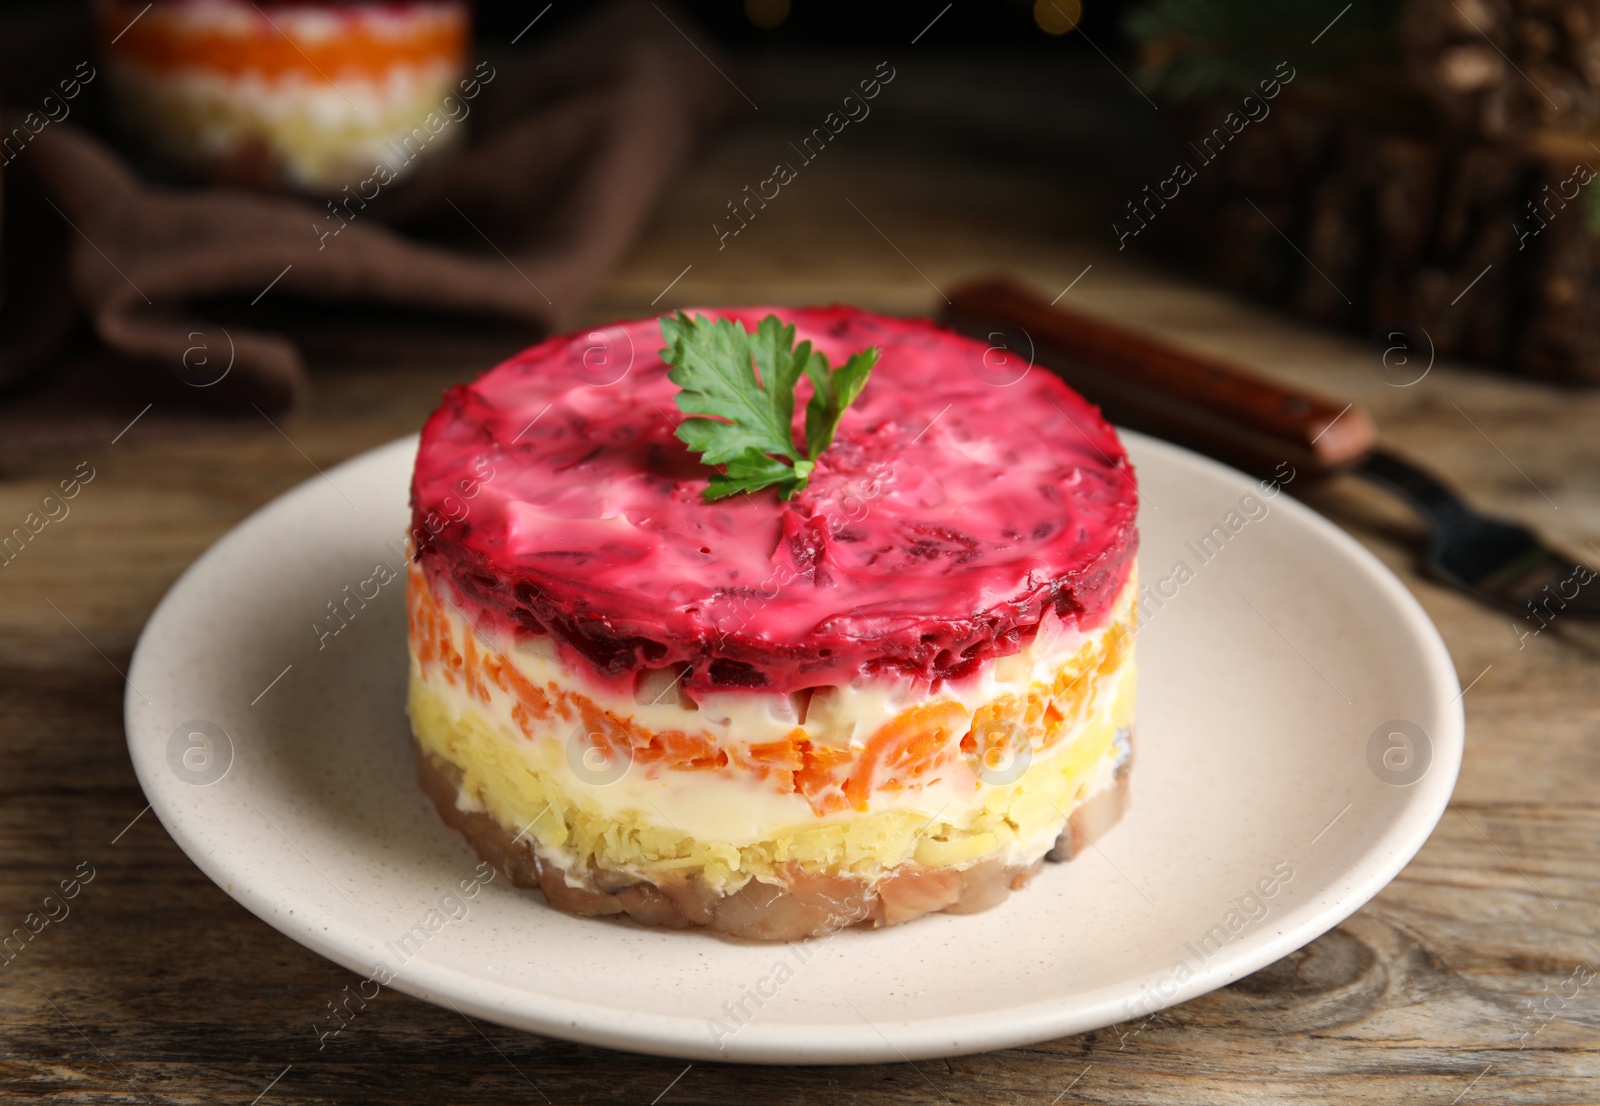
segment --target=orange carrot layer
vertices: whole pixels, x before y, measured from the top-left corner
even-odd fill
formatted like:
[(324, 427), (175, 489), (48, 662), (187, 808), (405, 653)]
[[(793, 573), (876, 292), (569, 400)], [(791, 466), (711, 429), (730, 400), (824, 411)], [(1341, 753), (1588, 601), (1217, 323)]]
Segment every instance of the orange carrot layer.
[(1134, 643), (1131, 629), (1118, 622), (1061, 668), (1051, 685), (1034, 685), (1026, 696), (1006, 692), (978, 708), (969, 720), (965, 707), (952, 700), (933, 700), (908, 707), (871, 735), (860, 750), (817, 744), (798, 726), (778, 740), (725, 750), (708, 734), (672, 730), (655, 732), (603, 708), (595, 700), (550, 681), (538, 687), (504, 654), (479, 646), (469, 629), (458, 646), (452, 633), (449, 607), (433, 593), (420, 566), (410, 564), (407, 585), (408, 624), (413, 652), (425, 675), (435, 671), (451, 686), (461, 685), (475, 699), (489, 704), (492, 688), (512, 698), (511, 716), (526, 739), (557, 726), (583, 726), (589, 742), (607, 755), (677, 771), (723, 771), (804, 797), (817, 815), (869, 808), (873, 794), (918, 788), (951, 771), (964, 772), (975, 788), (980, 785), (961, 757), (1009, 758), (1026, 742), (1036, 753), (1064, 737), (1089, 712), (1095, 682), (1116, 672)]
[(460, 63), (465, 51), (467, 21), (464, 7), (454, 12), (431, 6), (427, 15), (406, 20), (324, 8), (317, 15), (339, 21), (337, 34), (307, 34), (287, 11), (272, 18), (248, 4), (239, 4), (241, 19), (223, 24), (196, 21), (180, 6), (158, 7), (139, 19), (141, 4), (117, 2), (107, 5), (103, 23), (109, 34), (122, 34), (109, 53), (161, 72), (195, 68), (236, 77), (249, 72), (270, 78), (298, 74), (315, 83), (330, 84), (345, 74), (379, 79), (398, 66), (417, 66), (440, 62)]

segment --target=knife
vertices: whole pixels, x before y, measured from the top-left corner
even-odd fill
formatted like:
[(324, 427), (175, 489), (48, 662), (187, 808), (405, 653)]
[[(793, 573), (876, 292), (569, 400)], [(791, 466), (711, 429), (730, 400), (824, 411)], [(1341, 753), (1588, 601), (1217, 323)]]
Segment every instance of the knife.
[(1112, 422), (1181, 444), (1261, 477), (1279, 475), (1285, 462), (1298, 474), (1320, 479), (1343, 473), (1359, 476), (1405, 501), (1423, 521), (1429, 534), (1420, 559), (1427, 574), (1493, 607), (1540, 619), (1540, 627), (1559, 614), (1600, 619), (1600, 588), (1587, 588), (1596, 571), (1552, 546), (1527, 527), (1481, 515), (1429, 471), (1377, 444), (1377, 427), (1368, 412), (1353, 404), (1342, 405), (1261, 377), (1223, 360), (1183, 349), (1142, 332), (1075, 310), (1052, 305), (1021, 285), (1003, 278), (969, 282), (951, 292), (943, 320), (952, 328), (1021, 356), (1057, 375), (1100, 408)]

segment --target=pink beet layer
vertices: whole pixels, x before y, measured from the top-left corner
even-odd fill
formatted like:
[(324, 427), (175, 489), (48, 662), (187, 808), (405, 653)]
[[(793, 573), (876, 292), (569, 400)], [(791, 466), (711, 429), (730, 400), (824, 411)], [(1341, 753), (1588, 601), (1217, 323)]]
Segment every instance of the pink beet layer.
[[(1047, 371), (921, 320), (891, 318), (844, 307), (799, 310), (753, 307), (691, 311), (739, 320), (752, 332), (764, 315), (775, 312), (839, 366), (852, 352), (877, 345), (883, 357), (804, 491), (785, 503), (771, 489), (711, 504), (701, 501), (709, 470), (674, 436), (678, 413), (656, 318), (551, 339), (511, 359), (469, 385), (451, 388), (424, 428), (413, 482), (413, 538), (421, 565), (476, 619), (504, 631), (552, 635), (567, 656), (604, 682), (623, 685), (644, 669), (689, 667), (681, 682), (688, 693), (737, 687), (782, 692), (844, 684), (861, 674), (896, 672), (927, 680), (960, 679), (985, 661), (1020, 650), (1052, 606), (1067, 622), (1089, 628), (1102, 623), (1130, 571), (1137, 540), (1135, 476), (1115, 432), (1093, 407)], [(811, 386), (802, 381), (796, 405), (796, 439)]]

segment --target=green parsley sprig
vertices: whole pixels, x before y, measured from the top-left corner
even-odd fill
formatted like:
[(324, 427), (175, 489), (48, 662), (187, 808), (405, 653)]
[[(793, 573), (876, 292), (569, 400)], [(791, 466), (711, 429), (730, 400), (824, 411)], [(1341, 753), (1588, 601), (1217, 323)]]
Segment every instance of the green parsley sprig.
[[(675, 434), (708, 465), (725, 467), (713, 474), (703, 496), (708, 503), (739, 493), (777, 487), (781, 499), (789, 499), (806, 486), (821, 453), (830, 446), (844, 411), (860, 394), (881, 354), (875, 347), (855, 353), (835, 371), (809, 341), (794, 345), (795, 328), (771, 314), (762, 319), (752, 337), (739, 322), (681, 313), (659, 319), (669, 379), (680, 387), (674, 401), (685, 416)], [(812, 382), (813, 393), (806, 407), (804, 454), (795, 446), (792, 429), (796, 385), (803, 374)]]

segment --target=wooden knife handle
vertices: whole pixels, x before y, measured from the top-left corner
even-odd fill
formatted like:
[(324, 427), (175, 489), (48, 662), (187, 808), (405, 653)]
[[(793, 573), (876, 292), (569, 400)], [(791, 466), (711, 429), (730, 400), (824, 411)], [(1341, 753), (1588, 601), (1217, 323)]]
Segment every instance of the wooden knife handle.
[(1343, 406), (1258, 376), (1226, 362), (1180, 348), (1121, 325), (1048, 303), (1019, 285), (1001, 278), (965, 284), (952, 292), (944, 321), (957, 330), (1022, 355), (1055, 373), (1100, 408), (1115, 423), (1171, 440), (1259, 475), (1283, 475), (1278, 466), (1286, 462), (1301, 476), (1326, 476), (1359, 463), (1375, 446), (1376, 426), (1368, 413), (1355, 405)]

